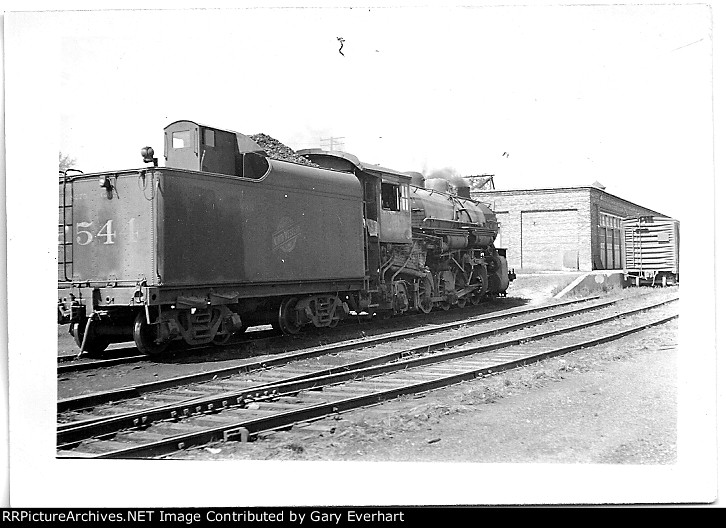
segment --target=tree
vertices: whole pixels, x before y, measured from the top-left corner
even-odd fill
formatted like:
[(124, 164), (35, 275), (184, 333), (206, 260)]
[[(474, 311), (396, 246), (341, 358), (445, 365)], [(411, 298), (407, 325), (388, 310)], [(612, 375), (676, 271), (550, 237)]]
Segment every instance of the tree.
[(63, 172), (68, 169), (73, 167), (76, 163), (76, 159), (71, 157), (70, 155), (59, 152), (59, 171)]

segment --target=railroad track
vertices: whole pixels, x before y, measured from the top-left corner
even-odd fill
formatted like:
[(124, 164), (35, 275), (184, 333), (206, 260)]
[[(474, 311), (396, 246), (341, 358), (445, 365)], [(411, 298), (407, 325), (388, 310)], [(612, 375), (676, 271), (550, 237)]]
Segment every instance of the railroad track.
[[(160, 359), (137, 353), (138, 349), (133, 346), (119, 346), (120, 344), (101, 353), (97, 356), (86, 354), (79, 357), (78, 354), (67, 354), (59, 355), (57, 370), (58, 375), (80, 372), (126, 364), (155, 362)], [(237, 347), (254, 347), (258, 349), (275, 346), (284, 342), (285, 346), (289, 346), (289, 336), (280, 336), (276, 331), (260, 329), (255, 331), (249, 331), (242, 336), (234, 338), (221, 347), (214, 347), (219, 350)], [(163, 359), (188, 357), (192, 357), (202, 351), (204, 356), (208, 354), (209, 345), (191, 347), (184, 345), (171, 349)], [(375, 324), (372, 319), (365, 317), (357, 318), (354, 316), (342, 322), (341, 329), (348, 325), (354, 324), (357, 328)], [(406, 320), (410, 323), (420, 320), (427, 324), (431, 324), (431, 315), (417, 314), (406, 314)], [(495, 298), (494, 303), (509, 300), (506, 298)], [(543, 308), (525, 308), (529, 310), (540, 310)], [(468, 306), (467, 311), (476, 307)], [(583, 302), (582, 299), (573, 302)], [(438, 312), (443, 316), (444, 312)], [(325, 334), (330, 335), (329, 331)]]
[[(58, 402), (58, 412), (78, 410), (115, 401), (139, 397), (162, 390), (220, 379), (257, 370), (279, 367), (295, 361), (359, 349), (367, 346), (380, 345), (404, 338), (450, 330), (477, 323), (495, 323), (515, 317), (522, 317), (517, 324), (532, 324), (541, 318), (536, 315), (543, 312), (559, 317), (582, 312), (591, 309), (587, 303), (598, 301), (598, 296), (587, 298), (577, 299), (551, 305), (534, 307), (521, 307), (490, 314), (477, 315), (466, 319), (437, 324), (430, 324), (417, 328), (383, 333), (372, 336), (347, 340), (328, 345), (307, 348), (288, 353), (283, 353), (269, 356), (256, 360), (248, 360), (231, 366), (166, 379), (63, 399)], [(113, 366), (111, 362), (100, 361), (94, 362), (99, 368)], [(510, 325), (494, 327), (494, 333), (506, 331)], [(615, 304), (615, 300), (606, 301), (604, 305)], [(359, 359), (360, 350), (354, 356)], [(315, 365), (313, 370), (317, 370), (320, 365)], [(564, 308), (570, 311), (559, 312)]]
[[(126, 364), (155, 361), (149, 356), (140, 353), (135, 346), (126, 346), (107, 350), (99, 357), (85, 355), (80, 357), (76, 354), (64, 354), (58, 356), (57, 374), (65, 374), (75, 372), (80, 372)], [(262, 330), (263, 331), (249, 333), (244, 336), (229, 341), (223, 346), (247, 346), (253, 344), (258, 347), (280, 338), (275, 332)], [(177, 357), (192, 356), (202, 350), (207, 350), (209, 345), (191, 347), (187, 346), (181, 347), (177, 350), (171, 349), (167, 357)]]
[(146, 360), (147, 356), (138, 354), (138, 350), (133, 347), (125, 347), (113, 350), (119, 356), (99, 359), (80, 360), (77, 355), (64, 355), (58, 356), (57, 374), (62, 374), (72, 372), (79, 372), (123, 364), (133, 363)]
[[(59, 401), (59, 423), (57, 433), (58, 457), (143, 458), (156, 456), (221, 439), (242, 439), (257, 434), (412, 393), (422, 392), (516, 367), (581, 348), (613, 340), (674, 319), (676, 296), (655, 303), (643, 296), (626, 302), (615, 300), (590, 300), (547, 307), (544, 314), (524, 310), (507, 316), (512, 320), (504, 328), (498, 316), (482, 316), (465, 323), (439, 325), (414, 332), (406, 331), (397, 336), (387, 335), (385, 343), (344, 343), (297, 352), (278, 359), (276, 365), (249, 365), (244, 369), (204, 383), (199, 380), (165, 380), (140, 398), (130, 395), (90, 395), (80, 399)], [(492, 336), (509, 332), (493, 342)], [(161, 386), (176, 388), (162, 392)]]
[[(57, 374), (60, 375), (134, 363), (151, 363), (159, 360), (140, 353), (132, 346), (115, 348), (104, 351), (100, 357), (85, 355), (79, 358), (77, 354), (65, 354), (58, 356)], [(261, 330), (249, 333), (242, 337), (225, 344), (224, 348), (239, 346), (253, 346), (259, 349), (268, 346), (273, 346), (288, 338), (286, 345), (289, 345), (289, 336), (281, 336), (272, 331)], [(595, 296), (587, 298), (578, 299), (552, 305), (533, 307), (520, 307), (502, 310), (490, 316), (496, 318), (505, 318), (510, 311), (536, 312), (549, 309), (553, 306), (565, 305), (585, 302), (599, 297)], [(176, 358), (192, 356), (202, 350), (209, 350), (209, 345), (195, 347), (182, 347), (177, 350), (172, 350), (167, 358), (172, 357)], [(415, 314), (407, 317), (409, 321), (419, 320), (430, 321), (430, 316), (419, 314)], [(356, 327), (372, 324), (372, 321), (366, 320), (361, 321), (354, 319)], [(462, 324), (461, 319), (455, 322), (441, 323), (456, 326)], [(428, 322), (427, 327), (434, 323)], [(474, 319), (482, 316), (473, 316)]]

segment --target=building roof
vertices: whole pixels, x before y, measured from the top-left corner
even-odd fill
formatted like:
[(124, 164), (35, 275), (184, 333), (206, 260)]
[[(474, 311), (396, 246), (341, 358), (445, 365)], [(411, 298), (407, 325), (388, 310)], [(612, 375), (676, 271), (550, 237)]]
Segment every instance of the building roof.
[(472, 196), (480, 199), (486, 196), (499, 195), (534, 194), (550, 194), (564, 192), (593, 191), (610, 196), (621, 201), (643, 209), (655, 215), (671, 218), (666, 215), (603, 190), (602, 188), (592, 185), (586, 185), (582, 186), (560, 187), (533, 189), (501, 190), (472, 190)]

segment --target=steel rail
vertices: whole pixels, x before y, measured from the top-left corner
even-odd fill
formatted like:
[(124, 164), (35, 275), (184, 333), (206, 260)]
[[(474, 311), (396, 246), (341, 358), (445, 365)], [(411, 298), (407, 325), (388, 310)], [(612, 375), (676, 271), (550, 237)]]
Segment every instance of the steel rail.
[[(541, 323), (569, 317), (580, 313), (593, 311), (614, 304), (614, 300), (550, 315), (494, 329), (473, 332), (456, 338), (446, 338), (419, 346), (408, 347), (403, 350), (392, 352), (326, 369), (320, 369), (312, 372), (289, 377), (276, 383), (299, 381), (321, 376), (350, 371), (395, 361), (414, 354), (434, 351), (443, 348), (501, 333), (514, 331)], [(200, 401), (199, 397), (195, 397), (170, 404), (166, 404), (144, 410), (125, 413), (113, 416), (90, 418), (58, 425), (58, 432), (88, 428), (99, 427), (103, 424), (109, 424), (124, 423), (127, 428), (137, 426), (139, 422), (146, 423), (149, 417), (155, 413)], [(270, 382), (246, 387), (247, 391), (260, 390), (272, 384)], [(114, 396), (118, 399), (123, 399), (129, 393), (119, 392)], [(207, 404), (215, 397), (205, 397), (203, 403)], [(654, 307), (674, 301), (667, 300), (653, 306)], [(113, 431), (110, 429), (101, 433), (107, 433)]]
[[(670, 299), (610, 316), (538, 334), (482, 345), (469, 346), (463, 349), (428, 355), (416, 358), (404, 359), (409, 356), (482, 338), (495, 331), (489, 330), (449, 340), (441, 340), (433, 346), (431, 344), (409, 347), (404, 350), (349, 364), (289, 378), (279, 382), (268, 383), (215, 395), (198, 397), (141, 411), (58, 425), (57, 444), (61, 446), (74, 443), (90, 437), (114, 434), (120, 430), (141, 427), (161, 420), (176, 419), (206, 412), (217, 412), (231, 405), (240, 405), (259, 398), (293, 392), (380, 374), (411, 367), (446, 361), (467, 355), (503, 348), (570, 332), (601, 324), (625, 316), (660, 307), (675, 301)], [(537, 320), (517, 324), (512, 326), (523, 327), (553, 319), (549, 316)]]
[[(233, 366), (136, 385), (61, 399), (57, 400), (57, 412), (61, 412), (86, 408), (106, 403), (137, 397), (147, 393), (176, 387), (193, 383), (198, 383), (246, 373), (251, 371), (284, 365), (293, 361), (312, 358), (317, 356), (359, 348), (382, 344), (404, 337), (413, 337), (425, 334), (492, 320), (496, 320), (508, 317), (532, 314), (542, 311), (555, 309), (575, 304), (597, 300), (599, 295), (565, 302), (525, 309), (516, 308), (493, 314), (487, 314), (453, 322), (425, 326), (420, 328), (386, 333), (374, 336), (343, 341), (336, 344), (313, 347), (257, 361), (244, 362)], [(618, 300), (605, 301), (610, 304), (618, 302)]]
[(201, 445), (238, 434), (243, 429), (250, 434), (256, 434), (263, 431), (278, 429), (300, 422), (322, 417), (327, 415), (351, 410), (409, 394), (420, 393), (518, 367), (585, 348), (591, 347), (618, 339), (670, 321), (678, 317), (677, 313), (657, 320), (603, 336), (529, 355), (518, 359), (485, 366), (459, 373), (391, 389), (386, 389), (359, 396), (345, 398), (280, 413), (273, 416), (254, 418), (214, 427), (192, 433), (178, 435), (140, 445), (125, 447), (114, 451), (92, 455), (83, 455), (84, 458), (114, 458), (153, 457), (167, 454), (196, 445)]
[[(93, 359), (78, 362), (78, 355), (66, 355), (58, 356), (58, 362), (57, 373), (62, 374), (72, 372), (80, 372), (97, 368), (102, 368), (122, 364), (142, 362), (146, 361), (151, 362), (152, 358), (144, 354), (138, 354), (138, 350), (134, 347), (126, 347), (105, 351), (108, 352), (117, 352), (126, 351), (133, 352), (133, 355), (129, 355), (103, 359)], [(263, 341), (274, 339), (274, 336), (266, 335), (262, 336), (248, 337), (231, 340), (225, 344), (226, 347), (235, 346), (244, 346), (254, 344), (259, 346)], [(192, 355), (196, 352), (209, 349), (209, 345), (196, 345), (170, 350), (170, 356), (177, 357), (182, 357)], [(260, 331), (259, 333), (267, 334), (273, 331)]]
[[(468, 341), (502, 333), (509, 332), (541, 323), (568, 317), (612, 305), (617, 301), (608, 301), (588, 306), (550, 315), (484, 331), (476, 331), (457, 338), (446, 338), (419, 346), (408, 347), (401, 351), (396, 351), (366, 359), (352, 362), (328, 369), (320, 369), (315, 371), (286, 378), (284, 382), (303, 380), (322, 375), (353, 370), (397, 360), (412, 354), (432, 351), (451, 346)], [(89, 427), (94, 424), (133, 420), (139, 418), (145, 421), (147, 414), (163, 410), (199, 399), (192, 398), (171, 404), (166, 404), (141, 411), (130, 412), (108, 417), (90, 418), (57, 425), (59, 431), (81, 427)], [(135, 391), (121, 388), (115, 391), (109, 391), (102, 394), (115, 401), (136, 397)], [(250, 390), (269, 385), (271, 383), (265, 383), (246, 388)], [(99, 399), (97, 404), (106, 403), (103, 399)], [(160, 382), (151, 382), (152, 385)], [(88, 398), (83, 395), (79, 398)]]
[[(123, 356), (85, 360), (78, 362), (78, 354), (58, 356), (58, 374), (72, 372), (77, 372), (121, 364), (147, 361), (151, 362), (153, 357), (143, 354), (138, 354), (138, 348), (128, 346), (120, 348), (106, 350), (103, 354), (108, 355), (112, 352), (119, 353), (126, 351), (133, 354)], [(230, 339), (224, 347), (243, 346), (254, 344), (258, 346), (268, 340), (279, 339), (280, 335), (274, 335), (274, 330), (261, 330), (246, 334), (241, 337)], [(202, 345), (187, 346), (179, 342), (179, 348), (170, 348), (166, 357), (183, 357), (192, 355), (201, 350), (206, 350), (210, 349), (210, 344)]]
[(134, 355), (98, 360), (94, 360), (80, 363), (76, 363), (65, 361), (58, 365), (57, 369), (57, 373), (62, 374), (70, 372), (78, 372), (129, 363), (133, 363), (145, 360), (149, 356), (141, 355)]

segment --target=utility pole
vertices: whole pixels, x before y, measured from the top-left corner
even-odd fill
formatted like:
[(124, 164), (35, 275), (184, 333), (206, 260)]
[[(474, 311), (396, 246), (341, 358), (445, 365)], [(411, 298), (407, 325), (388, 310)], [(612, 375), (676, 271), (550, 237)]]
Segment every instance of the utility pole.
[(329, 151), (338, 150), (343, 150), (344, 146), (343, 139), (344, 141), (345, 137), (329, 137), (327, 138), (320, 138), (321, 149), (326, 147), (329, 143)]

